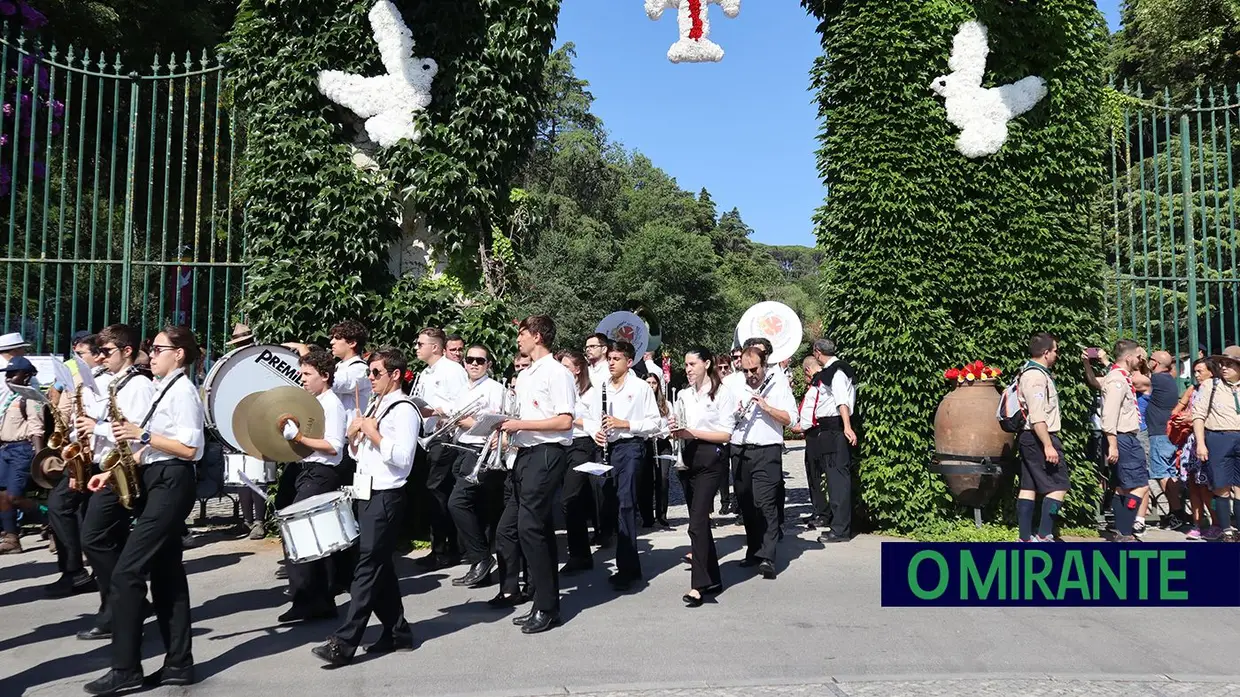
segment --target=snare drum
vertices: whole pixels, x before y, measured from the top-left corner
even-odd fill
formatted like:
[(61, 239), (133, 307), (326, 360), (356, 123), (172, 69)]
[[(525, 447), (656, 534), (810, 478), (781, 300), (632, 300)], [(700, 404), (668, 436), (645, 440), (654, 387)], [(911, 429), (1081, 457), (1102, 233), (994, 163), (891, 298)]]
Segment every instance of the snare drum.
[(352, 510), (352, 501), (342, 492), (336, 491), (317, 495), (292, 504), (278, 511), (276, 515), (286, 554), (290, 562), (303, 563), (322, 559), (352, 546), (359, 538), (359, 528)]
[(244, 486), (245, 483), (241, 477), (241, 472), (254, 483), (259, 484), (271, 483), (276, 481), (276, 463), (266, 461), (243, 454), (229, 453), (224, 455), (225, 465), (225, 486)]
[(235, 453), (246, 452), (233, 429), (233, 415), (239, 403), (248, 396), (274, 388), (292, 386), (301, 387), (299, 368), (299, 355), (293, 350), (277, 345), (253, 345), (236, 349), (219, 358), (212, 367), (204, 381), (205, 426)]

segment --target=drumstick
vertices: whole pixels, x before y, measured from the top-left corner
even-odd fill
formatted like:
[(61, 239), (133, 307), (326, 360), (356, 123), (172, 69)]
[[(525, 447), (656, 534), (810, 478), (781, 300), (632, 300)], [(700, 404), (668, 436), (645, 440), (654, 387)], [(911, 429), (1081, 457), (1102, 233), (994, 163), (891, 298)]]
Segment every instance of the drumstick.
[(360, 395), (359, 388), (356, 383), (354, 388), (355, 396), (355, 408), (360, 414)]

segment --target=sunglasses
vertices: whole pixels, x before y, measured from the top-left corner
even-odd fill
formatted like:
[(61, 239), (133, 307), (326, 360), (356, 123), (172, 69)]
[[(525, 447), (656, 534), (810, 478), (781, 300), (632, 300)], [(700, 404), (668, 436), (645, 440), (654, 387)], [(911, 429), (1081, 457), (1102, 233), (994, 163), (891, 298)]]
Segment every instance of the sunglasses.
[(387, 374), (387, 371), (372, 368), (369, 372), (372, 379), (377, 379)]
[(107, 347), (100, 347), (97, 352), (99, 356), (107, 359), (110, 355), (118, 350), (116, 347), (109, 348)]
[(756, 374), (760, 372), (762, 368), (758, 367), (759, 368), (755, 368), (749, 369), (743, 368), (739, 369), (745, 374)]
[(484, 357), (478, 357), (468, 357), (464, 358), (464, 363), (472, 365), (483, 365), (487, 363), (488, 359)]

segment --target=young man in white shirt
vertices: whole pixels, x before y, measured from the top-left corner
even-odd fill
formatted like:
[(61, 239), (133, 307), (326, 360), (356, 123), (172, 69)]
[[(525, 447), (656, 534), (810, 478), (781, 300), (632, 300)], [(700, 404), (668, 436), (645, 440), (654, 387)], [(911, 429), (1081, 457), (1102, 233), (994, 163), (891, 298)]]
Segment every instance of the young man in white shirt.
[(818, 440), (823, 471), (826, 475), (829, 506), (830, 529), (819, 536), (819, 542), (826, 543), (848, 542), (851, 538), (852, 488), (851, 471), (851, 449), (857, 442), (852, 420), (856, 399), (855, 372), (851, 366), (836, 356), (837, 349), (833, 341), (824, 338), (816, 340), (813, 345), (813, 354), (822, 364), (823, 368), (811, 382), (811, 388), (817, 391), (814, 417), (821, 430)]
[(616, 476), (619, 517), (616, 558), (617, 571), (608, 580), (616, 590), (626, 590), (643, 579), (636, 544), (638, 531), (637, 512), (637, 481), (645, 446), (644, 439), (660, 431), (660, 412), (652, 389), (645, 380), (637, 377), (631, 370), (635, 359), (635, 350), (631, 343), (620, 341), (614, 344), (607, 356), (611, 377), (596, 390), (591, 411), (601, 419), (586, 430), (592, 431), (596, 443), (607, 449), (608, 461)]
[(587, 370), (592, 387), (596, 387), (609, 378), (609, 370), (607, 355), (613, 345), (612, 340), (602, 333), (594, 333), (587, 336), (584, 343), (584, 354), (588, 362)]
[[(504, 472), (500, 470), (482, 470), (477, 461), (489, 438), (482, 436), (461, 435), (455, 448), (451, 449), (456, 455), (453, 471), (455, 481), (448, 505), (469, 571), (453, 581), (453, 585), (477, 587), (488, 579), (495, 564), (490, 548), (503, 504)], [(473, 345), (466, 350), (463, 362), (471, 382), (458, 398), (453, 410), (462, 409), (478, 399), (481, 405), (480, 414), (502, 414), (507, 390), (489, 375), (491, 364), (489, 349), (481, 345)], [(461, 420), (461, 429), (471, 429), (476, 422), (473, 417)], [(466, 479), (478, 467), (477, 483)], [(498, 452), (495, 446), (488, 450), (488, 459)]]
[[(80, 438), (90, 439), (95, 473), (100, 472), (99, 465), (116, 445), (110, 422), (110, 389), (113, 382), (117, 383), (116, 400), (119, 411), (126, 421), (140, 423), (150, 406), (155, 392), (154, 383), (134, 366), (139, 340), (137, 331), (127, 325), (117, 324), (106, 327), (98, 336), (99, 353), (107, 373), (95, 380), (102, 394), (90, 400), (86, 412), (74, 421)], [(81, 640), (111, 639), (113, 609), (111, 601), (112, 576), (129, 533), (132, 520), (132, 512), (123, 507), (113, 488), (107, 487), (91, 494), (81, 527), (83, 551), (94, 572), (101, 598), (101, 604), (92, 628), (78, 633), (77, 638)]]
[[(331, 387), (344, 407), (347, 425), (367, 412), (372, 395), (367, 362), (363, 356), (369, 336), (368, 327), (356, 320), (346, 320), (333, 326), (329, 332), (331, 353), (337, 359)], [(357, 547), (354, 546), (332, 555), (336, 591), (341, 592), (347, 589), (357, 562)], [(299, 465), (295, 463), (284, 463), (274, 507), (278, 510), (291, 503), (296, 487)], [(336, 470), (341, 486), (352, 485), (356, 463), (352, 453), (346, 448)], [(286, 578), (289, 572), (286, 564), (277, 570), (277, 578)]]
[(554, 359), (549, 347), (555, 340), (555, 325), (549, 316), (531, 316), (519, 324), (518, 345), (521, 354), (531, 359), (531, 366), (523, 372), (516, 388), (519, 416), (505, 421), (501, 428), (511, 435), (518, 452), (512, 474), (513, 496), (506, 502), (504, 518), (515, 516), (520, 548), (526, 562), (534, 598), (530, 612), (513, 620), (525, 634), (544, 632), (559, 623), (558, 557), (553, 512), (553, 505), (567, 465), (567, 449), (572, 441), (572, 426), (575, 410), (576, 390), (571, 372)]
[(358, 502), (358, 523), (360, 530), (357, 565), (349, 591), (350, 603), (345, 621), (325, 643), (313, 649), (313, 654), (330, 665), (339, 667), (351, 663), (372, 613), (380, 620), (383, 630), (379, 640), (365, 649), (367, 653), (384, 653), (414, 650), (416, 643), (406, 619), (393, 558), (400, 535), (400, 523), (407, 505), (404, 488), (413, 467), (421, 418), (418, 410), (401, 390), (407, 363), (403, 354), (395, 349), (383, 349), (370, 354), (369, 372), (374, 398), (379, 401), (371, 415), (354, 418), (346, 433), (346, 440), (358, 463), (353, 485), (370, 489), (369, 498)]
[[(324, 410), (324, 432), (322, 438), (309, 438), (300, 430), (299, 425), (289, 419), (280, 424), (286, 439), (312, 450), (312, 454), (303, 458), (296, 482), (295, 503), (320, 494), (338, 491), (341, 485), (338, 467), (342, 461), (345, 449), (346, 411), (338, 396), (331, 389), (335, 365), (335, 359), (325, 352), (315, 351), (302, 356), (299, 361), (301, 378), (304, 389), (315, 397)], [(337, 616), (333, 587), (333, 564), (329, 558), (288, 566), (292, 607), (278, 618), (280, 623), (333, 618)]]
[(458, 334), (451, 334), (446, 337), (445, 357), (457, 363), (462, 363), (465, 351), (465, 343), (463, 337)]
[[(432, 535), (431, 553), (419, 560), (418, 565), (432, 570), (451, 567), (460, 563), (461, 557), (456, 528), (449, 511), (448, 504), (455, 482), (453, 470), (459, 452), (443, 444), (453, 436), (451, 431), (428, 443), (422, 459), (426, 464), (429, 519)], [(417, 391), (413, 396), (425, 400), (427, 407), (422, 410), (423, 423), (422, 436), (430, 436), (438, 429), (443, 419), (453, 413), (460, 395), (465, 392), (470, 381), (466, 371), (460, 363), (445, 357), (446, 335), (440, 328), (428, 327), (419, 332), (416, 347), (417, 358), (427, 365), (419, 377)]]
[(782, 536), (779, 498), (782, 494), (782, 471), (783, 429), (790, 424), (797, 410), (794, 397), (786, 380), (781, 380), (776, 368), (766, 365), (766, 354), (758, 347), (752, 346), (742, 351), (741, 372), (745, 381), (736, 403), (738, 414), (731, 441), (731, 447), (737, 466), (736, 491), (746, 532), (747, 550), (741, 567), (757, 566), (764, 578), (775, 579), (776, 544)]

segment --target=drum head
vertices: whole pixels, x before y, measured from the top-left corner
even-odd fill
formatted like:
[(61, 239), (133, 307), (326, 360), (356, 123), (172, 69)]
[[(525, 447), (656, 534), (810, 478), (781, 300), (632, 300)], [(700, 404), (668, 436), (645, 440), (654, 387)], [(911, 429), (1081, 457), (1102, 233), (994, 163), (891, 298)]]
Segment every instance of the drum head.
[(625, 341), (633, 345), (635, 349), (635, 361), (641, 361), (647, 349), (650, 337), (649, 328), (644, 320), (636, 314), (628, 311), (616, 311), (607, 316), (596, 326), (596, 332), (604, 334), (614, 341)]
[(295, 386), (300, 388), (299, 357), (295, 351), (278, 345), (254, 345), (237, 349), (220, 358), (204, 380), (206, 416), (207, 426), (227, 445), (237, 452), (250, 452), (234, 431), (232, 416), (241, 401), (250, 395), (278, 387)]
[(308, 512), (333, 503), (344, 497), (343, 492), (337, 491), (333, 491), (313, 496), (285, 507), (277, 512), (277, 516), (286, 517)]
[(776, 364), (793, 356), (801, 344), (803, 337), (801, 321), (794, 311), (782, 303), (771, 301), (756, 303), (745, 312), (736, 329), (735, 338), (739, 345), (752, 338), (765, 338), (771, 342), (773, 351), (768, 358), (768, 364)]

